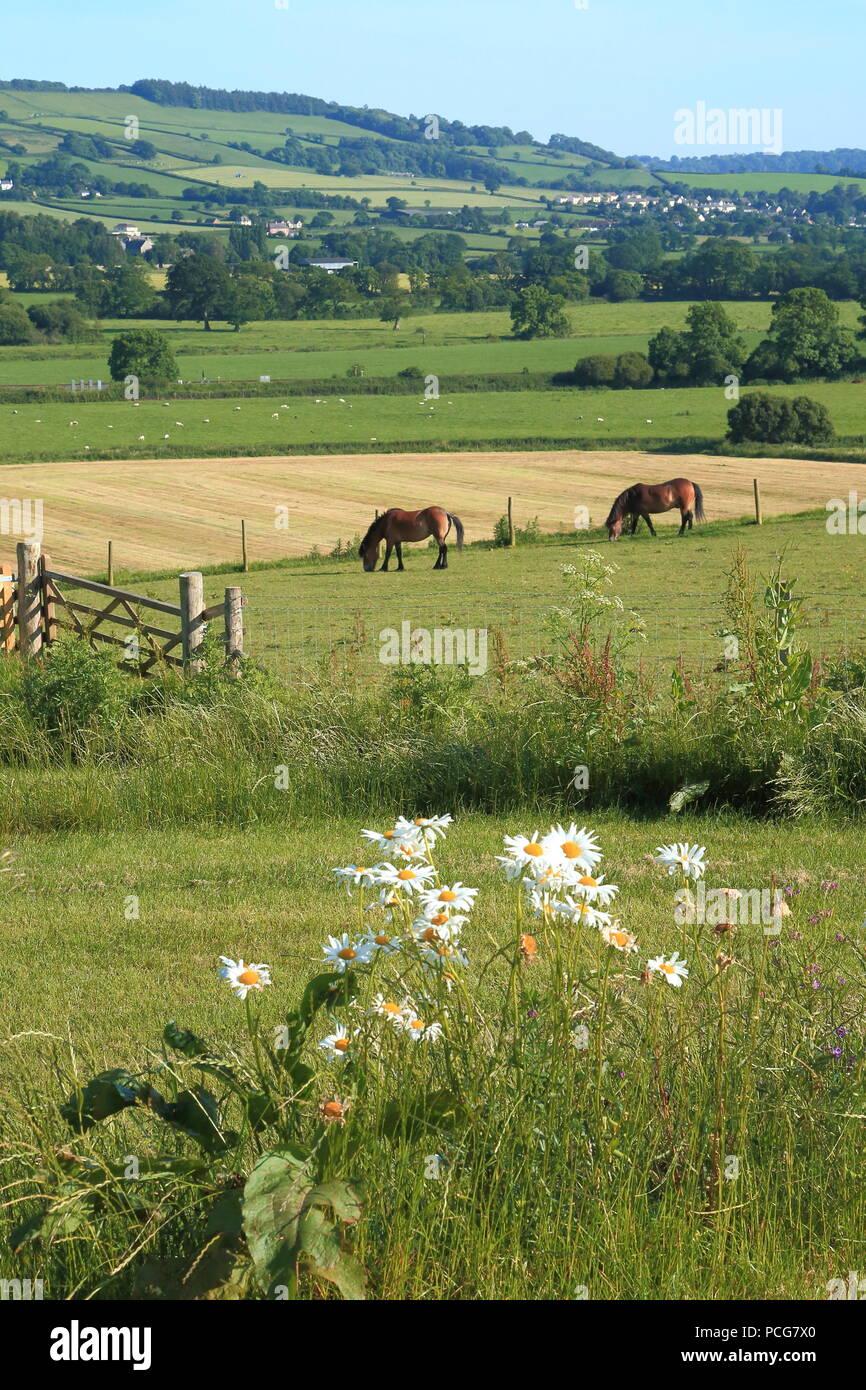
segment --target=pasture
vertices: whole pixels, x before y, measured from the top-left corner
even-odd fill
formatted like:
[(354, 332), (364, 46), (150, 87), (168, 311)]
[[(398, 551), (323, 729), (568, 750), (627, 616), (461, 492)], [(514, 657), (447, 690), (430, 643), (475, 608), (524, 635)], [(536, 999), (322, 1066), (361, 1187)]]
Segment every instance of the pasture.
[[(438, 400), (418, 395), (351, 395), (351, 382), (337, 382), (327, 396), (224, 398), (129, 402), (76, 399), (70, 392), (70, 401), (1, 406), (2, 428), (1, 461), (28, 461), (200, 457), (211, 455), (286, 455), (305, 451), (375, 453), (377, 448), (399, 452), (510, 448), (520, 444), (565, 448), (585, 446), (585, 441), (619, 444), (638, 440), (657, 448), (680, 440), (723, 441), (731, 403), (720, 388), (617, 391), (450, 391), (445, 379)], [(810, 383), (809, 396), (827, 405), (839, 438), (857, 444), (863, 439), (866, 384)], [(780, 386), (777, 394), (795, 397), (804, 394), (801, 386)]]

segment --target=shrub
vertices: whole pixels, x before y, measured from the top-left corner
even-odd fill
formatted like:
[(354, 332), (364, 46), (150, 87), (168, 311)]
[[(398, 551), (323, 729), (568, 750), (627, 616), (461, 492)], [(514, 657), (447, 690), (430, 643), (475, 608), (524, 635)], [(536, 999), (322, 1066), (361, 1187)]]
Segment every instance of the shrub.
[(65, 635), (49, 647), (43, 659), (26, 665), (22, 680), (22, 691), (26, 707), (33, 721), (44, 730), (70, 737), (88, 728), (108, 727), (118, 722), (129, 705), (132, 691), (128, 678), (116, 665), (113, 653), (107, 650), (95, 650), (85, 641), (73, 635)]
[(739, 401), (728, 413), (728, 438), (735, 443), (745, 442), (817, 444), (831, 440), (835, 430), (825, 405), (804, 396), (791, 400), (764, 392), (754, 392)]
[(578, 384), (582, 386), (612, 386), (616, 375), (617, 359), (611, 355), (594, 354), (579, 359), (575, 366), (574, 375)]
[(614, 386), (618, 388), (645, 388), (652, 382), (654, 374), (653, 369), (645, 355), (638, 352), (626, 352), (618, 356), (615, 361)]

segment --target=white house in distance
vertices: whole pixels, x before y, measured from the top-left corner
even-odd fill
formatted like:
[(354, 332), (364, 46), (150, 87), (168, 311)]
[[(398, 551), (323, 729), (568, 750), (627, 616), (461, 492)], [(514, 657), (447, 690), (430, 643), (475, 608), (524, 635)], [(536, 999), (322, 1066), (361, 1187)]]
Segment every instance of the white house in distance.
[(4, 177), (0, 179), (0, 191), (4, 192), (11, 191), (14, 187), (14, 183), (12, 179)]
[(140, 235), (139, 229), (137, 225), (124, 222), (118, 222), (111, 230), (110, 234), (119, 237), (134, 238), (138, 238)]
[(298, 236), (303, 226), (302, 220), (291, 220), (280, 219), (267, 222), (267, 236), (280, 236), (294, 238)]
[(351, 267), (357, 267), (359, 263), (356, 261), (343, 258), (332, 257), (330, 258), (317, 258), (309, 259), (305, 262), (307, 266), (314, 268), (323, 270), (330, 274)]

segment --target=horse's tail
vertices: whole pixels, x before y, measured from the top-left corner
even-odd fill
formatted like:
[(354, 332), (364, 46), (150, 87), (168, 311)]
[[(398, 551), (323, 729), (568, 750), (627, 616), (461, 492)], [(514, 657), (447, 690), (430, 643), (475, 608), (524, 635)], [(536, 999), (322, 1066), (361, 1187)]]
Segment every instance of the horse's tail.
[(461, 519), (457, 516), (449, 512), (447, 513), (449, 520), (453, 525), (455, 529), (457, 538), (456, 542), (458, 551), (463, 549), (464, 535), (464, 527)]
[(701, 487), (696, 483), (694, 483), (695, 507), (694, 511), (695, 519), (700, 523), (705, 520), (705, 515), (703, 503), (703, 496)]

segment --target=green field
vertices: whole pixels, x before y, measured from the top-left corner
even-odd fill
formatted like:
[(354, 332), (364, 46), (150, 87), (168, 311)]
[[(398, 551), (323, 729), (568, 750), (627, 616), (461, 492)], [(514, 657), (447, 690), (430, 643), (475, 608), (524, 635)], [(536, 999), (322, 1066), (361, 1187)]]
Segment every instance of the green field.
[[(0, 407), (3, 425), (2, 457), (8, 462), (48, 459), (194, 457), (198, 454), (285, 454), (316, 446), (336, 453), (347, 447), (375, 453), (369, 446), (432, 447), (441, 451), (468, 446), (494, 448), (522, 441), (556, 442), (636, 440), (653, 443), (698, 437), (722, 440), (731, 403), (720, 388), (625, 391), (545, 391), (446, 393), (434, 402), (418, 395), (352, 397), (350, 383), (342, 381), (329, 397), (258, 398), (238, 404), (231, 399), (175, 401), (167, 407), (159, 402), (70, 402)], [(826, 404), (840, 437), (862, 438), (866, 413), (866, 386), (839, 382), (809, 384), (809, 396)], [(780, 386), (779, 395), (803, 395), (801, 386)]]
[[(664, 325), (682, 329), (690, 305), (683, 301), (654, 303), (637, 301), (615, 304), (592, 301), (567, 307), (572, 337), (524, 342), (511, 338), (509, 314), (500, 312), (418, 314), (406, 317), (399, 332), (377, 319), (272, 321), (246, 325), (239, 333), (219, 325), (206, 336), (196, 323), (166, 321), (159, 324), (178, 357), (179, 374), (183, 380), (198, 380), (202, 373), (213, 379), (253, 380), (262, 374), (287, 378), (343, 377), (358, 364), (367, 376), (392, 375), (410, 365), (438, 375), (569, 371), (577, 358), (591, 354), (646, 350), (647, 340)], [(73, 378), (105, 377), (111, 339), (116, 333), (145, 325), (146, 321), (105, 320), (101, 325), (105, 346), (60, 344), (23, 348), (0, 347), (0, 384), (65, 384)], [(756, 344), (769, 326), (771, 306), (766, 303), (737, 301), (723, 306), (735, 319), (749, 347)], [(841, 322), (855, 329), (861, 310), (854, 300), (839, 304)], [(21, 297), (24, 305), (39, 301), (30, 295)]]

